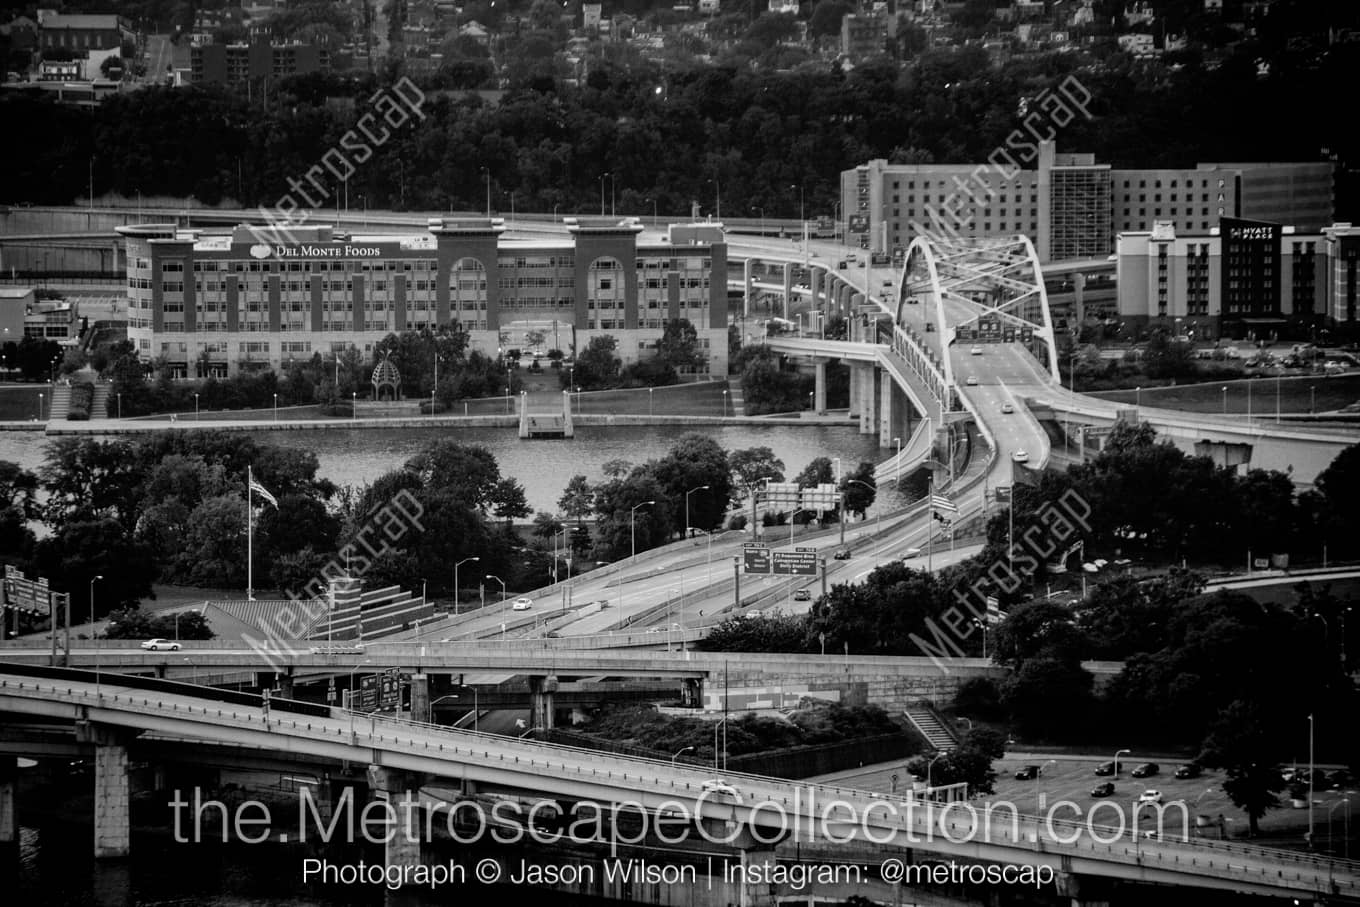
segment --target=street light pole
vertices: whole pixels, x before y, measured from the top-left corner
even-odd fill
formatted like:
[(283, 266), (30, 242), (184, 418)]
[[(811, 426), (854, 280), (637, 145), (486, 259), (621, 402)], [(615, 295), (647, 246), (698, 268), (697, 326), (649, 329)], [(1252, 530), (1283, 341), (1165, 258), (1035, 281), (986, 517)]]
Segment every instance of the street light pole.
[(1114, 766), (1114, 776), (1119, 778), (1119, 759), (1122, 754), (1131, 754), (1131, 750), (1127, 749), (1120, 749), (1115, 753), (1113, 762)]
[(635, 530), (635, 516), (636, 510), (643, 506), (654, 505), (656, 500), (652, 500), (639, 503), (630, 508), (630, 538), (631, 546), (630, 563), (635, 563), (636, 553)]
[(494, 579), (502, 586), (502, 597), (501, 601), (503, 605), (506, 598), (506, 587), (504, 581), (498, 577), (493, 575), (486, 575), (485, 579)]
[[(90, 638), (93, 645), (95, 640), (95, 610), (94, 587), (95, 582), (104, 579), (103, 575), (95, 575), (90, 581), (90, 591), (89, 595), (90, 605), (91, 625)], [(97, 695), (99, 695), (99, 651), (97, 646), (95, 646), (95, 667)], [(55, 635), (55, 627), (53, 627), (53, 632)]]
[(686, 492), (685, 497), (685, 536), (687, 539), (690, 535), (690, 514), (689, 501), (690, 495), (699, 490), (707, 490), (711, 488), (710, 484), (709, 485), (698, 486)]
[(687, 746), (679, 750), (672, 756), (671, 763), (673, 768), (675, 767), (678, 756), (688, 751), (692, 751), (696, 748), (692, 746)]

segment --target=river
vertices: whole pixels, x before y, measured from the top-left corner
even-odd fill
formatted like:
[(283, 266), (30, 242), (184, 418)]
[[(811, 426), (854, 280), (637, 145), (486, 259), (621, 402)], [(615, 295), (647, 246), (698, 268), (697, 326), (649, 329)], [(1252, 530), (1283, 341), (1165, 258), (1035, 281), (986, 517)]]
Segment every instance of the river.
[[(499, 463), (502, 475), (514, 477), (524, 486), (528, 505), (538, 511), (557, 512), (557, 501), (571, 477), (580, 473), (593, 483), (604, 479), (603, 464), (620, 458), (636, 465), (665, 455), (681, 435), (698, 430), (728, 451), (768, 445), (782, 461), (789, 481), (818, 456), (840, 457), (847, 472), (863, 460), (878, 462), (890, 453), (878, 446), (876, 435), (861, 435), (855, 425), (810, 424), (806, 425), (675, 425), (578, 427), (575, 439), (520, 440), (513, 428), (471, 427), (443, 431), (427, 429), (336, 429), (320, 431), (265, 431), (248, 433), (259, 442), (314, 451), (319, 461), (319, 475), (341, 485), (362, 485), (397, 467), (438, 436), (486, 447)], [(36, 432), (0, 432), (0, 460), (10, 460), (31, 471), (43, 465), (47, 436)]]

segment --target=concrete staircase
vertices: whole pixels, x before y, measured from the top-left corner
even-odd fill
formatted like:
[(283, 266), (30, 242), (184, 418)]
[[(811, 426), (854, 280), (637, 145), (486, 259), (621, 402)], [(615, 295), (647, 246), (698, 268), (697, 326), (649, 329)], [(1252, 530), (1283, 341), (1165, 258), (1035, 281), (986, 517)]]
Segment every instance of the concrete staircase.
[(729, 391), (726, 416), (738, 416), (745, 415), (744, 406), (744, 397), (740, 383), (729, 383)]
[(959, 741), (953, 729), (929, 706), (922, 703), (906, 707), (904, 715), (912, 725), (928, 742), (935, 749), (941, 751), (951, 750)]
[(50, 400), (47, 410), (47, 420), (52, 421), (65, 420), (69, 409), (71, 390), (70, 386), (63, 384), (58, 384), (50, 387)]
[(110, 394), (110, 385), (103, 383), (97, 383), (94, 387), (94, 393), (91, 408), (90, 417), (91, 421), (109, 419), (108, 406), (108, 401)]

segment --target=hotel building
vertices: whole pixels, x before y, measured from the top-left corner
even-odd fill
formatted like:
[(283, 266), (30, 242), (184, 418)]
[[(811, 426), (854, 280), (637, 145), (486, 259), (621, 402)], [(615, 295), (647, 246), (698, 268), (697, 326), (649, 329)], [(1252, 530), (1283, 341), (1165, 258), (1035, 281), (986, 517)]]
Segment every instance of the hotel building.
[(1301, 230), (1317, 232), (1333, 222), (1334, 175), (1331, 162), (1275, 163), (1198, 163), (1193, 169), (1116, 169), (1096, 162), (1091, 154), (1058, 153), (1052, 140), (1032, 144), (1034, 169), (1025, 169), (1025, 154), (985, 163), (893, 165), (880, 158), (841, 173), (841, 200), (850, 240), (863, 248), (884, 252), (907, 247), (921, 229), (961, 238), (989, 238), (1023, 234), (1030, 237), (1042, 262), (1102, 258), (1112, 254), (1118, 233), (1151, 229), (1153, 222), (1171, 222), (1180, 232), (1208, 232), (1222, 216), (1293, 224)]
[(376, 344), (390, 333), (455, 324), (469, 334), (469, 348), (494, 357), (502, 345), (501, 334), (515, 325), (559, 324), (563, 351), (583, 350), (594, 336), (612, 335), (624, 365), (652, 356), (666, 320), (685, 318), (695, 327), (705, 363), (687, 376), (726, 375), (728, 361), (727, 248), (719, 225), (675, 225), (665, 238), (641, 238), (642, 228), (634, 218), (568, 218), (568, 235), (561, 240), (509, 240), (501, 219), (470, 217), (432, 218), (425, 233), (351, 235), (327, 226), (277, 228), (242, 226), (220, 233), (157, 224), (118, 228), (127, 245), (128, 335), (144, 359), (163, 357), (175, 377), (229, 376), (240, 369), (278, 368), (288, 361), (357, 348), (368, 361)]

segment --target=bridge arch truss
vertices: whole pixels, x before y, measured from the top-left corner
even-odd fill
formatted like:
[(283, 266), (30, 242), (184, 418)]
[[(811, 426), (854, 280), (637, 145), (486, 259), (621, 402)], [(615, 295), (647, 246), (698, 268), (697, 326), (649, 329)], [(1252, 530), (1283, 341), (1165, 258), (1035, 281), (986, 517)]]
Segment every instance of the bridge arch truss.
[(935, 326), (934, 337), (920, 338), (939, 355), (948, 384), (955, 385), (948, 347), (967, 329), (982, 325), (1030, 341), (1029, 348), (1057, 381), (1059, 377), (1057, 350), (1047, 293), (1036, 252), (1030, 240), (1023, 235), (979, 240), (921, 235), (911, 242), (898, 283), (894, 322), (914, 335), (911, 313)]

